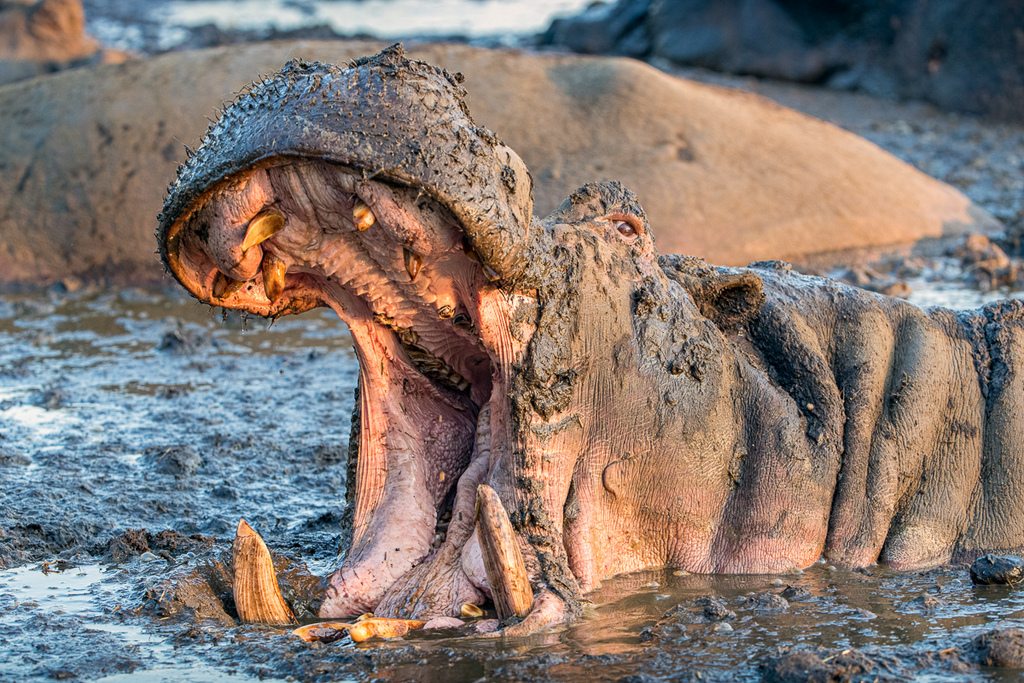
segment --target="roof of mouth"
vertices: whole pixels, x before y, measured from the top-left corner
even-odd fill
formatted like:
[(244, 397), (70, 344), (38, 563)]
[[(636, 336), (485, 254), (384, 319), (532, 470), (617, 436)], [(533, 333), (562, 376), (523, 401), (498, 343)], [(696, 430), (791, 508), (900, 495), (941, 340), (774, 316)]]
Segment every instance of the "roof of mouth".
[(523, 162), (490, 131), (475, 125), (469, 114), (459, 77), (425, 63), (406, 59), (400, 45), (394, 45), (375, 56), (354, 61), (346, 68), (315, 62), (290, 60), (278, 74), (253, 84), (236, 98), (209, 128), (201, 144), (178, 170), (161, 213), (158, 237), (166, 263), (164, 237), (174, 223), (185, 218), (212, 192), (238, 174), (273, 162), (280, 157), (319, 158), (341, 164), (383, 181), (418, 187), (451, 211), (470, 235), (482, 230), (488, 239), (477, 251), (490, 263), (504, 263), (532, 221), (532, 179)]

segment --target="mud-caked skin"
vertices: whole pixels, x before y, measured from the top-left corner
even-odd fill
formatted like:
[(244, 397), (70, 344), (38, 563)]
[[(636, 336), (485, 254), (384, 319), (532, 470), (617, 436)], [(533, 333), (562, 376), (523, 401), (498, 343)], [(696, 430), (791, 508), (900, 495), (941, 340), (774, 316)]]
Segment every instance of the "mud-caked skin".
[(442, 616), (491, 597), (473, 521), (477, 486), (487, 483), (497, 492), (515, 528), (536, 598), (532, 613), (505, 633), (525, 632), (575, 615), (581, 595), (612, 574), (663, 565), (699, 572), (781, 572), (806, 567), (821, 557), (849, 567), (884, 561), (902, 569), (927, 566), (1024, 546), (1024, 381), (1017, 370), (1024, 348), (1023, 304), (1005, 301), (977, 312), (923, 311), (904, 302), (796, 273), (778, 262), (717, 269), (694, 257), (659, 257), (643, 211), (633, 194), (616, 183), (587, 184), (542, 221), (532, 217), (531, 180), (519, 157), (470, 119), (458, 77), (410, 60), (396, 47), (345, 68), (296, 62), (240, 96), (214, 125), (170, 189), (158, 231), (161, 253), (172, 274), (203, 302), (273, 316), (328, 305), (349, 325), (361, 367), (348, 490), (352, 541), (326, 592), (321, 615)]

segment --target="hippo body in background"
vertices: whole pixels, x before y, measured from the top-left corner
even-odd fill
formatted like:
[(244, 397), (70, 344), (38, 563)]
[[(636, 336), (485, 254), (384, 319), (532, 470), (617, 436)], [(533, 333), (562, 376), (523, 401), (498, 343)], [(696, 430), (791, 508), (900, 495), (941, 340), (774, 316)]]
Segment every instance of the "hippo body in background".
[(806, 567), (822, 556), (848, 567), (883, 561), (902, 568), (921, 567), (1024, 546), (1018, 342), (1022, 304), (1008, 301), (975, 313), (925, 312), (901, 301), (793, 273), (782, 263), (765, 263), (737, 269), (715, 268), (694, 257), (659, 257), (643, 210), (633, 194), (616, 183), (584, 185), (544, 220), (532, 218), (531, 177), (517, 155), (470, 119), (457, 77), (404, 57), (397, 47), (344, 68), (297, 62), (242, 95), (211, 128), (170, 189), (157, 235), (165, 265), (201, 301), (273, 317), (326, 304), (349, 325), (361, 367), (347, 493), (353, 520), (351, 541), (321, 608), (321, 615), (456, 616), (463, 604), (491, 596), (473, 520), (476, 487), (489, 483), (509, 513), (537, 599), (530, 616), (505, 632), (525, 632), (577, 613), (580, 595), (613, 574), (665, 565), (697, 572), (783, 572)]

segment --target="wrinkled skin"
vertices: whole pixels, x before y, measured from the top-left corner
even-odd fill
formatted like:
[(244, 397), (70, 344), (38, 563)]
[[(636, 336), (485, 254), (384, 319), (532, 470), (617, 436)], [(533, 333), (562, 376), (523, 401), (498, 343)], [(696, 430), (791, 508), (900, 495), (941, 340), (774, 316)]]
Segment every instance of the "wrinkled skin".
[[(318, 306), (330, 306), (350, 327), (361, 368), (348, 491), (352, 528), (346, 556), (330, 580), (320, 615), (338, 617), (362, 613), (423, 618), (458, 614), (462, 602), (481, 603), (491, 595), (474, 528), (475, 488), (486, 482), (499, 494), (517, 534), (537, 601), (530, 615), (504, 632), (521, 634), (575, 615), (581, 595), (612, 574), (666, 565), (696, 572), (783, 572), (808, 566), (822, 556), (848, 567), (884, 561), (902, 569), (926, 566), (1024, 546), (1021, 380), (1018, 374), (1024, 305), (1009, 301), (972, 313), (928, 310), (766, 263), (743, 269), (714, 268), (693, 257), (659, 257), (643, 211), (634, 195), (616, 183), (588, 184), (542, 221), (532, 217), (530, 176), (516, 155), (470, 119), (457, 77), (405, 58), (396, 47), (345, 68), (296, 62), (241, 96), (212, 128), (170, 189), (158, 232), (162, 257), (174, 276), (203, 302), (273, 317)], [(284, 218), (282, 229), (243, 251), (248, 228), (269, 211)]]

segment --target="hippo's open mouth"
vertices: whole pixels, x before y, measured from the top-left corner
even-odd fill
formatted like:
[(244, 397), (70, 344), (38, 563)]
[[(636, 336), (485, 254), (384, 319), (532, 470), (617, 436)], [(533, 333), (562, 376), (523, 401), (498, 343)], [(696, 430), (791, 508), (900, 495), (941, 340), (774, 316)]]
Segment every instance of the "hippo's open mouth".
[(350, 327), (360, 365), (359, 451), (356, 466), (352, 544), (342, 567), (334, 574), (321, 615), (344, 616), (368, 611), (415, 616), (457, 614), (461, 603), (481, 603), (489, 589), (472, 526), (477, 487), (488, 471), (491, 417), (507, 414), (507, 393), (502, 369), (512, 355), (507, 300), (490, 282), (495, 273), (480, 262), (460, 225), (443, 206), (417, 190), (364, 179), (359, 173), (327, 161), (278, 157), (274, 163), (233, 177), (197, 204), (187, 219), (177, 222), (167, 236), (169, 267), (194, 295), (211, 304), (273, 316), (321, 305), (330, 306)]

